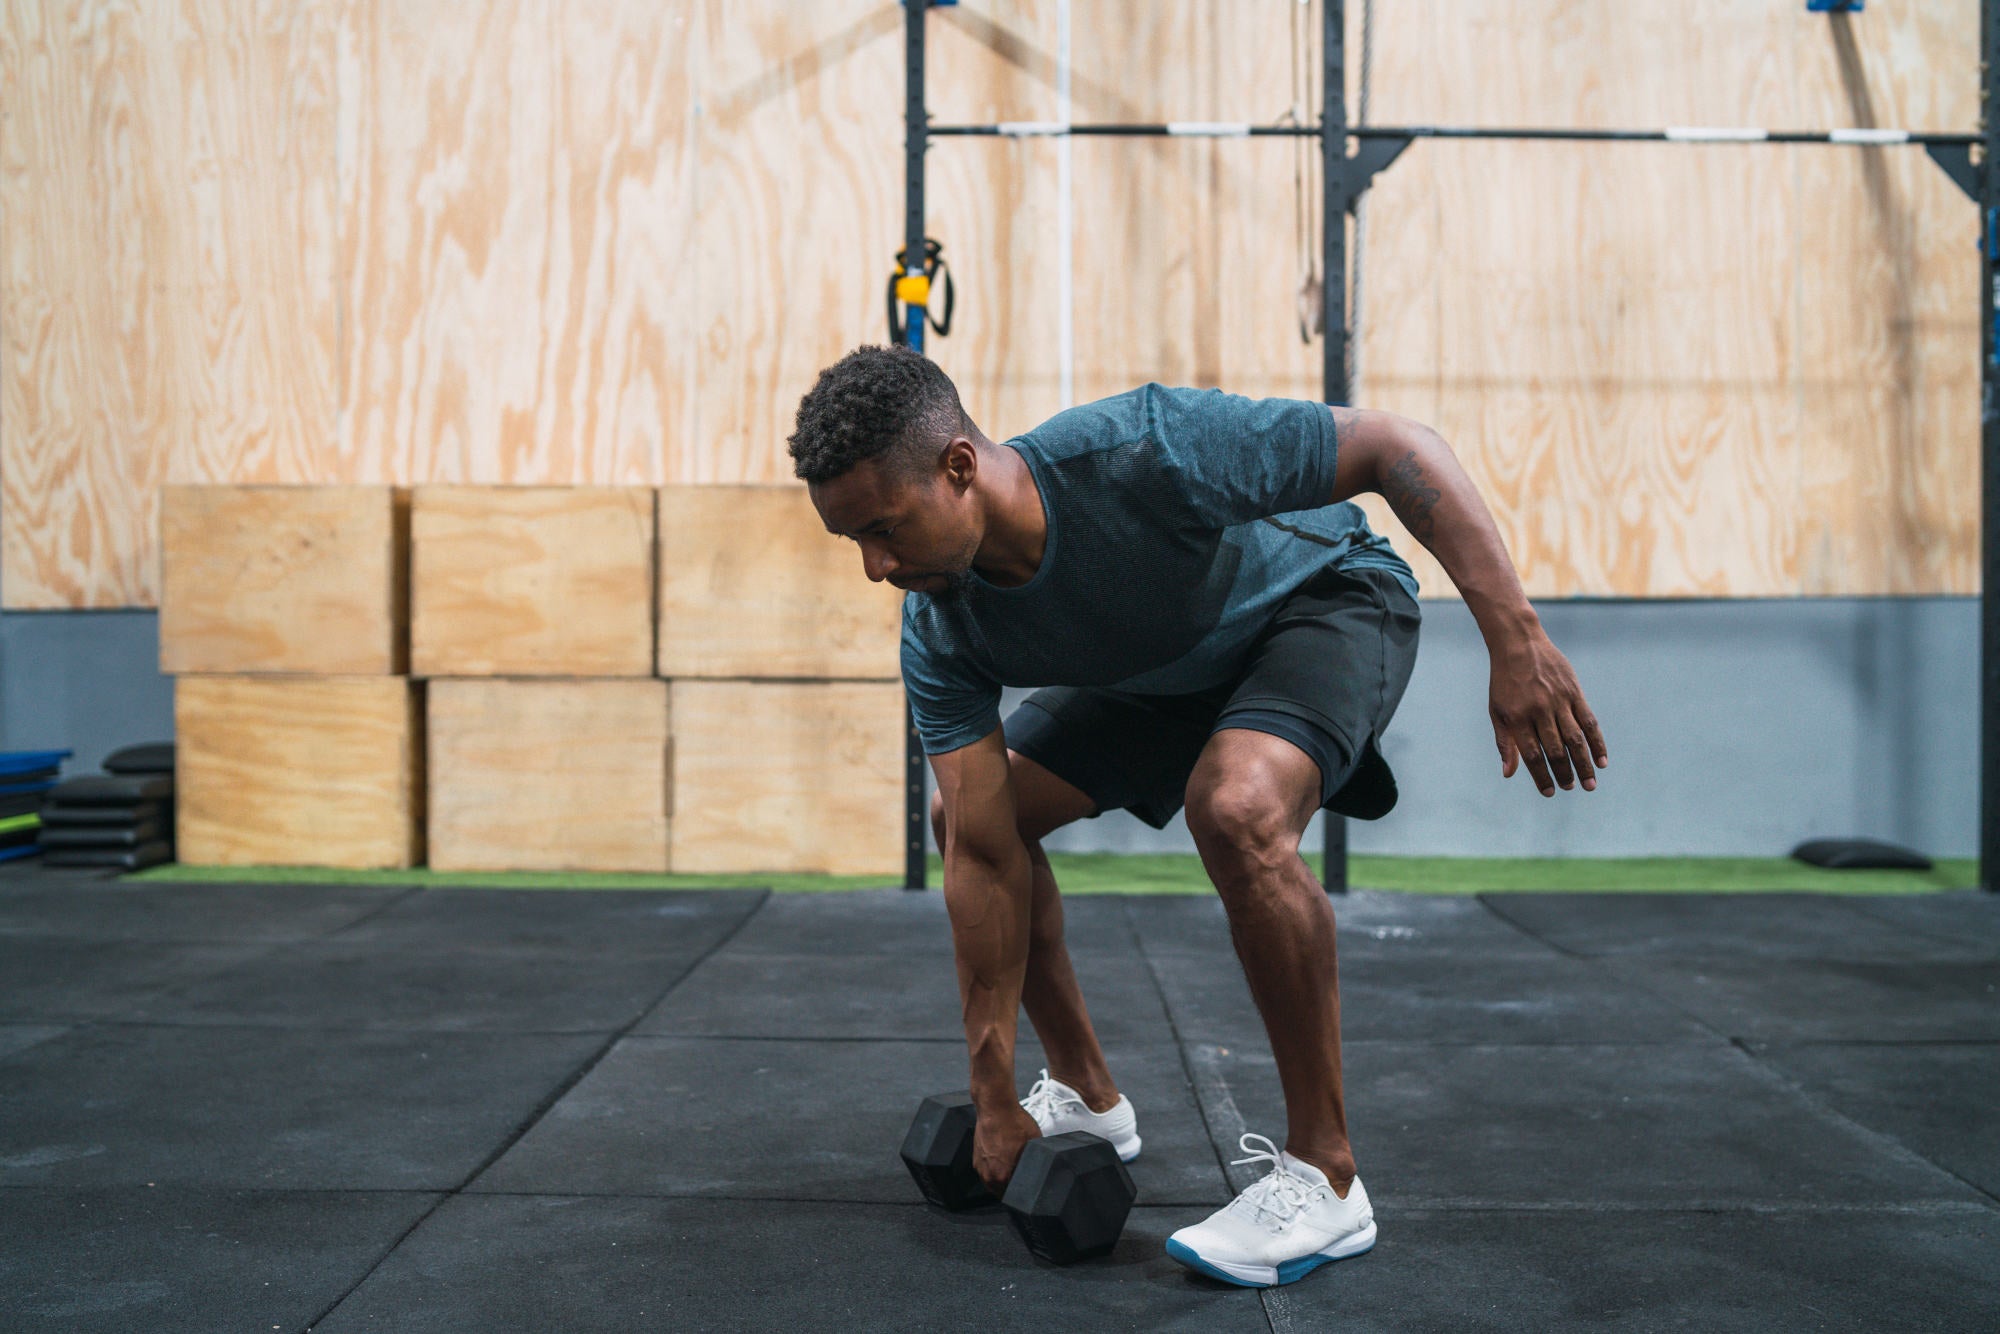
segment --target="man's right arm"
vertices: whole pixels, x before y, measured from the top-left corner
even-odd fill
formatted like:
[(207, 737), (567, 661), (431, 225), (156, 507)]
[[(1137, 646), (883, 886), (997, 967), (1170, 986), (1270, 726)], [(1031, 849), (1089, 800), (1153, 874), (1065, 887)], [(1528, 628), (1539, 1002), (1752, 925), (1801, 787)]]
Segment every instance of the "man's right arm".
[(979, 1117), (979, 1152), (995, 1160), (976, 1165), (989, 1183), (1011, 1175), (1020, 1146), (1037, 1132), (1017, 1101), (1014, 1066), (1017, 1019), (1028, 954), (1032, 886), (1029, 855), (1017, 828), (1015, 803), (1003, 733), (996, 729), (977, 742), (930, 758), (945, 811), (944, 892), (951, 921), (974, 1098)]

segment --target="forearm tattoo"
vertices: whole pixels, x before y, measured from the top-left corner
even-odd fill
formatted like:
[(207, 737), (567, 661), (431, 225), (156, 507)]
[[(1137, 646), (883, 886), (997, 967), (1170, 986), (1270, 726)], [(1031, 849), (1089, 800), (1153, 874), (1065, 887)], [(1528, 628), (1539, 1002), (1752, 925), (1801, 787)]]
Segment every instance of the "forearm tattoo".
[(1390, 468), (1382, 487), (1382, 493), (1395, 513), (1414, 537), (1429, 546), (1436, 528), (1433, 511), (1442, 497), (1441, 490), (1431, 484), (1413, 450)]

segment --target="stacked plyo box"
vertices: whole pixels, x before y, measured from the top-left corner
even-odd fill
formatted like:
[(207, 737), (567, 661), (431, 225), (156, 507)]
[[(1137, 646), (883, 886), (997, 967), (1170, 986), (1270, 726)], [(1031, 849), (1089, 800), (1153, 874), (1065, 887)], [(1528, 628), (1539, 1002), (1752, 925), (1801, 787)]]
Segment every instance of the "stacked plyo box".
[(408, 493), (384, 486), (168, 486), (161, 498), (161, 668), (175, 679), (177, 855), (185, 862), (222, 865), (316, 865), (358, 868), (404, 868), (423, 861), (421, 689), (407, 676)]
[(425, 863), (442, 870), (897, 874), (902, 866), (904, 709), (897, 662), (901, 597), (866, 580), (852, 551), (825, 532), (802, 487), (704, 485), (679, 487), (168, 487), (162, 502), (162, 668), (176, 677), (179, 856), (188, 863), (399, 868)]
[(440, 870), (571, 870), (663, 872), (668, 869), (668, 688), (652, 675), (654, 526), (653, 490), (636, 487), (423, 486), (415, 489), (412, 507), (412, 672), (427, 681), (429, 717), (429, 864)]
[(670, 685), (670, 865), (676, 873), (801, 872), (898, 875), (902, 867), (904, 706), (899, 673), (900, 593), (867, 581), (854, 550), (826, 532), (803, 487), (689, 484), (659, 491), (658, 672)]

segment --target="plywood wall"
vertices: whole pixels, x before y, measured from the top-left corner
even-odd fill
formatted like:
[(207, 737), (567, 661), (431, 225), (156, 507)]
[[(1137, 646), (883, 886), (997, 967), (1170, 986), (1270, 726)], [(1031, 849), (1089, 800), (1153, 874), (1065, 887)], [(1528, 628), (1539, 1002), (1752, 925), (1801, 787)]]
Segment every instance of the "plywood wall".
[[(157, 600), (156, 495), (165, 481), (618, 484), (786, 481), (791, 411), (821, 365), (882, 333), (881, 286), (901, 229), (901, 6), (882, 0), (503, 0), (487, 5), (379, 0), (52, 1), (0, 7), (0, 598), (13, 608), (151, 605)], [(1533, 594), (1736, 595), (1974, 591), (1977, 582), (1975, 210), (1915, 149), (1419, 143), (1379, 182), (1368, 203), (1357, 399), (1436, 424), (1478, 481)], [(1971, 127), (1976, 119), (1975, 0), (1875, 7), (1849, 19), (1806, 14), (1796, 0), (1706, 0), (1665, 8), (1604, 0), (1375, 0), (1370, 116), (1378, 122)], [(1296, 152), (1286, 141), (1082, 141), (1073, 146), (1075, 393), (1082, 400), (1152, 379), (1315, 398), (1320, 352), (1297, 336)], [(932, 225), (961, 279), (959, 328), (931, 347), (990, 433), (1025, 431), (1059, 405), (1056, 143), (940, 142), (931, 152)], [(1290, 107), (1293, 0), (1074, 0), (1072, 94), (1076, 119), (1277, 119)], [(1055, 0), (970, 0), (932, 15), (931, 107), (938, 120), (1048, 119), (1056, 115)], [(1432, 593), (1450, 591), (1434, 563), (1371, 502)], [(1361, 37), (1352, 3), (1350, 108), (1357, 105)]]

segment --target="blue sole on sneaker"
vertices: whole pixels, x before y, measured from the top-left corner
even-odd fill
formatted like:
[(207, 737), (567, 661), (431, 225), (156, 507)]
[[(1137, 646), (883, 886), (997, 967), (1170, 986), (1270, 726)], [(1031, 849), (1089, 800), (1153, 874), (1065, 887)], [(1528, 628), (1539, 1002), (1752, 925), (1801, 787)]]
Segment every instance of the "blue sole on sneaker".
[[(1284, 1285), (1295, 1281), (1338, 1258), (1353, 1258), (1349, 1256), (1338, 1257), (1315, 1253), (1278, 1264), (1276, 1284), (1264, 1284), (1238, 1277), (1210, 1264), (1185, 1243), (1170, 1239), (1165, 1244), (1169, 1256), (1190, 1269), (1228, 1284), (1251, 1288)], [(1369, 1247), (1353, 1254), (1364, 1254), (1373, 1247)]]

